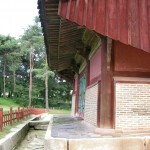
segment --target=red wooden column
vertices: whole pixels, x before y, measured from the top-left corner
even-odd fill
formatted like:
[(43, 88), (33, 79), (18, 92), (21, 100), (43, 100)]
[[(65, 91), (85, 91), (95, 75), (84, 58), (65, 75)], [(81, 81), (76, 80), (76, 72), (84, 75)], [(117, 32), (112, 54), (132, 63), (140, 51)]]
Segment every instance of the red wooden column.
[(75, 113), (73, 115), (77, 114), (76, 113), (76, 95), (75, 86), (76, 82), (74, 78), (73, 85), (73, 92), (72, 96), (75, 95), (75, 107), (74, 105), (75, 108), (73, 113)]
[(80, 80), (79, 82), (80, 79), (78, 74), (77, 79), (77, 89), (76, 94), (75, 107), (75, 114), (79, 113), (78, 112), (79, 102), (79, 86)]
[(98, 91), (97, 95), (98, 93), (97, 104), (97, 127), (100, 127), (100, 111), (101, 107), (100, 109), (101, 103), (101, 81), (99, 79), (98, 84)]
[(0, 108), (0, 131), (2, 131), (3, 125), (3, 108)]
[(87, 64), (86, 73), (86, 87), (88, 87), (90, 83), (90, 60), (87, 60)]
[(112, 82), (112, 50), (111, 43), (107, 38), (103, 38), (102, 40), (101, 51), (101, 69), (101, 95), (100, 112), (100, 128), (113, 128), (113, 103)]

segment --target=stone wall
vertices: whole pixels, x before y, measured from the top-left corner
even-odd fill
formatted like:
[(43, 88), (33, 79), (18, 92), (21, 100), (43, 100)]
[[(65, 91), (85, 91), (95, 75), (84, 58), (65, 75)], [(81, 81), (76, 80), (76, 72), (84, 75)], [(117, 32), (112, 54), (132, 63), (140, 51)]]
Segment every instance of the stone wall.
[(116, 90), (116, 119), (115, 123), (116, 129), (150, 129), (150, 84), (146, 83), (117, 83), (115, 84)]
[(97, 84), (93, 86), (88, 88), (86, 91), (85, 96), (85, 109), (84, 116), (84, 120), (91, 124), (95, 126), (97, 126), (97, 107), (98, 91), (98, 84)]

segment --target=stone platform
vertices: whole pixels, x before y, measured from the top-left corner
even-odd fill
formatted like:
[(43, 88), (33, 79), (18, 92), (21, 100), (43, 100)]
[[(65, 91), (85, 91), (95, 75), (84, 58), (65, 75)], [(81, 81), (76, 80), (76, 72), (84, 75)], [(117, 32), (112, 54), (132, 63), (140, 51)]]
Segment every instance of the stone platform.
[(59, 150), (57, 149), (64, 150), (149, 150), (150, 148), (150, 133), (140, 134), (130, 133), (132, 134), (124, 134), (120, 132), (112, 130), (105, 130), (97, 129), (93, 126), (85, 122), (81, 118), (69, 116), (67, 115), (54, 115), (51, 119), (45, 138), (45, 150), (50, 150), (48, 149), (55, 150)]
[(54, 116), (53, 118), (53, 122), (52, 126), (51, 135), (52, 137), (61, 138), (75, 139), (86, 138), (97, 137), (101, 137), (101, 135), (97, 134), (94, 133), (94, 131), (95, 127), (89, 124), (88, 124), (82, 120), (82, 119), (78, 117), (66, 116)]

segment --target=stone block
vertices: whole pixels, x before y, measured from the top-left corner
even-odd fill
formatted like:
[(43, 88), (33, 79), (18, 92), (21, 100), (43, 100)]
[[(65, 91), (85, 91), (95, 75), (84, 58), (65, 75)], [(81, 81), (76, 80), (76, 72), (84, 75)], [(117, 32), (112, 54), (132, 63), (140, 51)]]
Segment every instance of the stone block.
[(51, 138), (49, 139), (45, 139), (44, 144), (44, 150), (67, 150), (67, 139), (59, 138)]
[(81, 139), (75, 139), (69, 140), (69, 150), (145, 150), (144, 142), (144, 138), (137, 138), (133, 137), (135, 138), (103, 138)]
[(48, 126), (49, 125), (37, 125), (33, 127), (35, 128), (33, 129), (40, 130), (47, 130)]
[(148, 137), (145, 137), (145, 143), (144, 141), (145, 149), (146, 150), (150, 150), (150, 136), (146, 136)]

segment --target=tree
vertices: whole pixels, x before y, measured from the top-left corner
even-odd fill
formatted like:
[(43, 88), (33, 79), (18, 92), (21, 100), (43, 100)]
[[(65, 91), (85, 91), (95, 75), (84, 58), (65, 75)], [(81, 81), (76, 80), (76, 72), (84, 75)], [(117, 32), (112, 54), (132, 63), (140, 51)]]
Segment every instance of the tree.
[(72, 85), (71, 83), (66, 81), (62, 79), (57, 75), (56, 74), (54, 78), (50, 78), (49, 81), (49, 97), (50, 101), (49, 102), (51, 107), (67, 108), (70, 108), (71, 106), (71, 93), (70, 93), (72, 89)]
[(44, 38), (42, 34), (42, 30), (39, 23), (39, 18), (36, 17), (34, 25), (28, 27), (25, 31), (23, 36), (18, 40), (15, 39), (9, 36), (0, 35), (0, 95), (6, 96), (5, 93), (9, 93), (8, 96), (10, 97), (14, 97), (18, 104), (22, 106), (29, 106), (33, 105), (37, 107), (44, 107), (49, 108), (49, 106), (54, 107), (58, 107), (70, 104), (70, 93), (71, 87), (69, 83), (61, 79), (50, 70), (47, 63), (47, 58), (44, 43)]
[(2, 69), (3, 75), (3, 95), (5, 98), (6, 94), (6, 77), (8, 77), (10, 76), (7, 76), (6, 71), (7, 69), (8, 71), (9, 65), (8, 66), (12, 52), (16, 50), (18, 48), (17, 41), (13, 38), (9, 36), (6, 36), (0, 35), (0, 48), (1, 62), (2, 66), (0, 66), (4, 68)]
[(45, 81), (45, 107), (48, 111), (49, 107), (48, 92), (48, 81), (49, 77), (54, 77), (54, 72), (53, 72), (48, 69), (47, 56), (45, 53), (45, 65), (44, 63), (40, 65), (43, 67), (41, 68), (34, 69), (34, 71), (36, 74), (36, 78), (37, 78), (41, 79)]
[(29, 73), (30, 80), (29, 87), (29, 101), (28, 105), (29, 107), (31, 106), (32, 98), (32, 89), (33, 83), (32, 78), (33, 80), (33, 75), (34, 61), (35, 60), (38, 58), (39, 58), (41, 52), (44, 48), (44, 42), (42, 34), (42, 30), (39, 24), (39, 18), (37, 17), (35, 17), (35, 24), (33, 26), (29, 26), (25, 31), (23, 36), (22, 37), (22, 42), (24, 46), (23, 47), (27, 50), (25, 51), (29, 50), (29, 54), (30, 58), (29, 60), (30, 64)]

